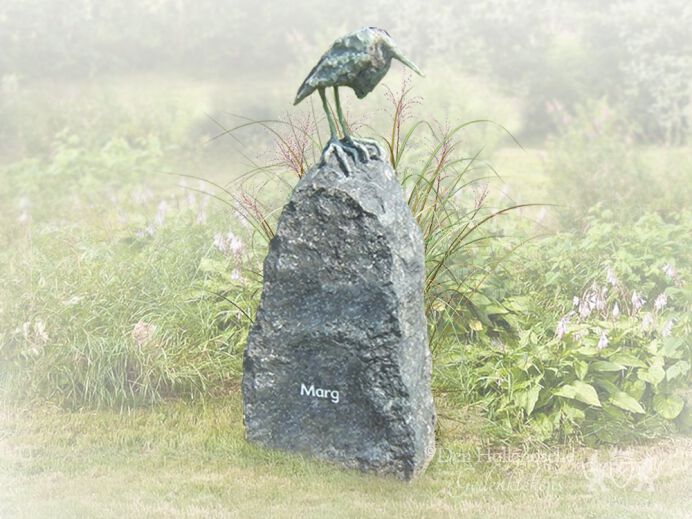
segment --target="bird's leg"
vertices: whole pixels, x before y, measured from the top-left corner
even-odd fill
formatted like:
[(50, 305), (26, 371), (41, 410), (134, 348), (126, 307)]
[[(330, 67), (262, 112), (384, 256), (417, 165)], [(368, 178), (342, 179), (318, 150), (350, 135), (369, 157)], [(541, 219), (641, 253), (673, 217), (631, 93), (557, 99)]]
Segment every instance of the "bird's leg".
[(344, 155), (345, 150), (339, 140), (335, 122), (326, 99), (324, 88), (320, 88), (318, 89), (329, 124), (331, 136), (327, 145), (323, 151), (322, 155), (322, 159), (325, 163), (333, 152), (336, 156), (338, 161), (342, 169), (346, 175), (350, 175), (351, 169), (347, 159), (349, 158)]
[(350, 136), (342, 110), (337, 86), (334, 86), (334, 94), (337, 113), (344, 136), (344, 142), (350, 147), (355, 149), (358, 153), (361, 161), (366, 162), (370, 159), (370, 155), (366, 147), (359, 143)]
[(337, 113), (341, 126), (344, 136), (344, 140), (349, 141), (351, 140), (342, 110), (340, 102), (339, 92), (338, 91), (338, 87), (334, 85), (334, 94)]
[(318, 90), (320, 95), (327, 118), (329, 124), (331, 136), (330, 141), (334, 141), (338, 140), (338, 137), (335, 122), (332, 115), (328, 104), (326, 98), (324, 88), (319, 88)]

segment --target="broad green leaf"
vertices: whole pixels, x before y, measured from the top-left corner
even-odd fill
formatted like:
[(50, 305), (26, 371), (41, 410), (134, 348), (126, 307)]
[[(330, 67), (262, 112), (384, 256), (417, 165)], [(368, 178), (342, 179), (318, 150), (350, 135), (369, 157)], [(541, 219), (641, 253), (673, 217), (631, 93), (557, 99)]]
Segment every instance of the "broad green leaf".
[(502, 315), (508, 313), (508, 310), (505, 308), (496, 304), (492, 304), (483, 308), (484, 311), (489, 315)]
[(590, 364), (593, 371), (608, 372), (615, 372), (625, 370), (625, 366), (608, 361), (597, 361)]
[(576, 392), (574, 387), (570, 385), (564, 385), (553, 392), (555, 396), (565, 397), (564, 398), (574, 399)]
[(645, 412), (641, 405), (640, 405), (638, 401), (628, 394), (622, 391), (619, 391), (611, 396), (610, 402), (615, 405), (622, 409), (635, 413), (644, 414)]
[(580, 381), (575, 381), (573, 385), (575, 389), (575, 398), (587, 404), (595, 406), (600, 407), (601, 405), (598, 395), (594, 387), (587, 383)]
[(585, 414), (582, 410), (572, 406), (568, 404), (562, 405), (562, 411), (566, 417), (575, 422), (579, 422), (585, 418)]
[(679, 376), (684, 375), (689, 371), (690, 367), (689, 363), (683, 360), (677, 362), (670, 367), (666, 371), (666, 379), (669, 381)]
[(668, 420), (674, 420), (680, 413), (684, 406), (684, 400), (680, 397), (676, 395), (656, 395), (653, 400), (653, 406), (657, 413)]
[(536, 403), (538, 399), (540, 391), (543, 388), (539, 385), (535, 385), (530, 389), (528, 390), (527, 395), (525, 410), (526, 410), (527, 416), (530, 416), (534, 409)]
[(604, 376), (599, 377), (594, 379), (594, 384), (603, 389), (610, 395), (614, 394), (620, 391), (620, 388), (613, 383)]
[(525, 353), (521, 357), (516, 360), (515, 366), (523, 371), (527, 371), (533, 364), (531, 356)]
[(596, 391), (590, 384), (575, 380), (573, 384), (567, 384), (558, 389), (553, 395), (574, 399), (593, 406), (600, 407), (601, 404)]
[(603, 408), (604, 413), (609, 417), (617, 421), (621, 421), (626, 419), (627, 417), (626, 413), (621, 409), (615, 406), (609, 402), (605, 402)]
[(618, 364), (629, 367), (638, 367), (645, 368), (648, 366), (643, 361), (634, 356), (630, 354), (624, 353), (619, 353), (610, 357), (611, 361)]
[(512, 395), (513, 400), (519, 407), (524, 408), (526, 407), (527, 396), (527, 392), (525, 391), (514, 391)]
[(574, 362), (574, 366), (575, 372), (577, 376), (580, 380), (583, 380), (588, 372), (589, 365), (585, 362), (580, 360), (575, 360)]
[(493, 300), (491, 300), (488, 296), (481, 292), (477, 291), (471, 296), (473, 302), (476, 307), (480, 307), (487, 306), (493, 304)]
[(625, 391), (639, 401), (642, 398), (646, 389), (646, 383), (639, 379), (633, 379), (633, 380), (626, 382), (624, 386)]
[(653, 357), (653, 358), (651, 362), (651, 366), (656, 366), (663, 367), (665, 364), (665, 358), (662, 354), (658, 354)]
[(646, 350), (649, 354), (654, 355), (658, 354), (659, 349), (660, 341), (654, 340), (650, 341), (645, 347)]
[(637, 373), (638, 378), (653, 385), (654, 387), (658, 385), (665, 377), (665, 372), (662, 366), (655, 365), (651, 367), (647, 370), (639, 369)]
[(663, 346), (661, 350), (662, 355), (669, 358), (680, 359), (683, 355), (682, 351), (680, 351), (680, 346), (682, 346), (684, 342), (683, 337), (666, 337), (663, 342)]

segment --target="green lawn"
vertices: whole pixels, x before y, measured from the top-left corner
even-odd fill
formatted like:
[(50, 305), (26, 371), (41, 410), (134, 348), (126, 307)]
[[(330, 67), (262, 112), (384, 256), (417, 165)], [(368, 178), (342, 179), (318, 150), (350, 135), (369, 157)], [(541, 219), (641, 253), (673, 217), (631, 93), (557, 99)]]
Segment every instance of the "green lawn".
[(651, 445), (596, 451), (581, 448), (552, 450), (535, 447), (525, 450), (484, 447), (463, 425), (442, 417), (438, 452), (427, 472), (413, 484), (373, 477), (291, 455), (256, 448), (244, 441), (240, 394), (235, 391), (225, 399), (204, 403), (171, 402), (146, 410), (119, 413), (115, 411), (69, 412), (48, 407), (22, 408), (6, 406), (1, 409), (0, 450), (0, 517), (54, 518), (71, 517), (343, 517), (689, 517), (690, 505), (692, 439), (679, 437)]

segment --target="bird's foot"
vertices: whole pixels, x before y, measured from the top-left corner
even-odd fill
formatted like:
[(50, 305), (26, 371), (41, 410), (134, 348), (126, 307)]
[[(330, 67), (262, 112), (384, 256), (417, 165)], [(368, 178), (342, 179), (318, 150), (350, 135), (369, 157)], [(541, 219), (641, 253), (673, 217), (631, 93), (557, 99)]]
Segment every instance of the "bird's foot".
[(355, 161), (357, 157), (360, 162), (368, 162), (370, 159), (370, 153), (366, 145), (348, 136), (341, 141), (345, 147), (354, 158)]
[(351, 159), (355, 161), (354, 152), (348, 148), (337, 138), (333, 137), (328, 142), (322, 153), (322, 164), (326, 163), (334, 154), (343, 172), (349, 177), (351, 173), (351, 166), (349, 162), (349, 154)]
[(365, 157), (365, 161), (372, 160), (381, 160), (384, 154), (382, 148), (376, 140), (363, 138), (357, 140), (350, 137), (344, 140), (347, 144), (354, 147)]
[(372, 160), (382, 160), (383, 154), (382, 149), (376, 141), (361, 139), (357, 140), (347, 137), (341, 140), (335, 137), (329, 140), (322, 154), (322, 163), (326, 163), (334, 154), (342, 170), (348, 177), (351, 174), (353, 165), (360, 163), (366, 163)]

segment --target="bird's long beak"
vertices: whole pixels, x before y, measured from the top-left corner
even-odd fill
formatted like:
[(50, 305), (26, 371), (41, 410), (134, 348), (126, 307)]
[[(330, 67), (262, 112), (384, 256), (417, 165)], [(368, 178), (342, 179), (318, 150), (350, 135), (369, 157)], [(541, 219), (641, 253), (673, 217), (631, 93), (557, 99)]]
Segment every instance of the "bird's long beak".
[(403, 54), (397, 46), (392, 46), (393, 58), (397, 59), (410, 68), (415, 72), (424, 78), (424, 75), (416, 65), (409, 59)]

